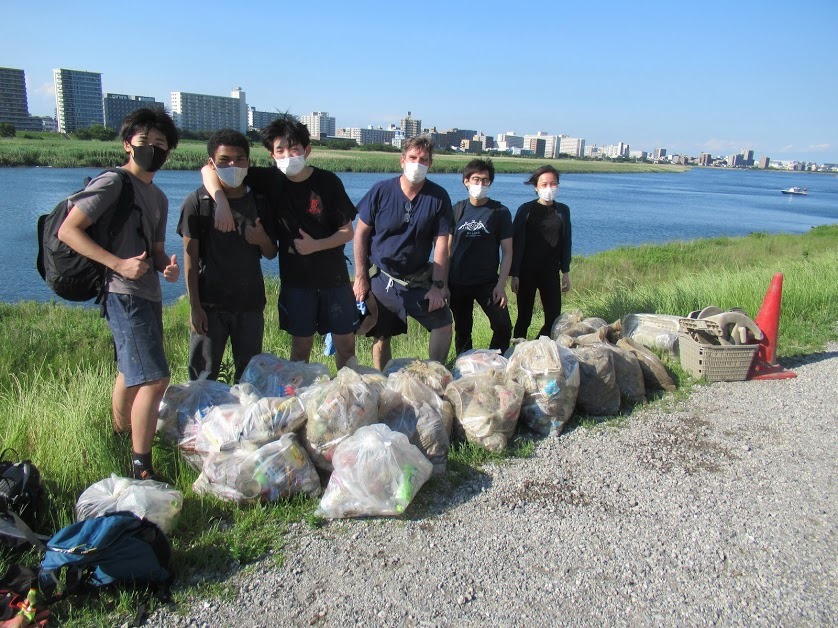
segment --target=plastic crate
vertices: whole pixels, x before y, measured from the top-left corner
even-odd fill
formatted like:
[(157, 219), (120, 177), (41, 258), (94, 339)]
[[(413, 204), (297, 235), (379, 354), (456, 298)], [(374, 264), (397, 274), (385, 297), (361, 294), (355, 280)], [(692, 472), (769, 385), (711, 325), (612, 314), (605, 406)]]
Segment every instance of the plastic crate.
[(760, 344), (719, 346), (700, 343), (687, 333), (679, 333), (679, 354), (682, 367), (697, 378), (704, 378), (709, 381), (742, 381), (747, 378)]

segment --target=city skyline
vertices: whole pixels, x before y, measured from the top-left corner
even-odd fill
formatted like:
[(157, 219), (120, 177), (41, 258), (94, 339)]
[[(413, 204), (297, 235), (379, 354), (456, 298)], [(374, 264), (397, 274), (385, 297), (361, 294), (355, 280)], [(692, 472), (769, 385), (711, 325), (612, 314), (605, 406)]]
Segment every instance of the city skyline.
[[(149, 95), (168, 105), (170, 91), (225, 95), (239, 84), (247, 93), (248, 105), (262, 111), (287, 110), (298, 115), (327, 110), (340, 127), (389, 126), (410, 111), (427, 127), (476, 129), (492, 136), (512, 130), (521, 135), (542, 131), (584, 138), (588, 145), (626, 144), (646, 151), (665, 146), (671, 153), (729, 155), (747, 148), (772, 159), (838, 163), (836, 56), (831, 42), (838, 22), (838, 4), (818, 0), (794, 7), (778, 2), (706, 3), (686, 6), (652, 2), (637, 6), (608, 2), (585, 8), (537, 1), (514, 6), (491, 1), (462, 8), (430, 0), (410, 10), (372, 1), (360, 7), (322, 1), (316, 25), (302, 7), (253, 2), (240, 17), (229, 13), (227, 3), (207, 2), (201, 5), (203, 28), (195, 28), (195, 7), (149, 2), (142, 15), (162, 17), (156, 29), (126, 30), (129, 7), (83, 1), (71, 6), (49, 2), (35, 6), (13, 5), (4, 12), (10, 26), (0, 44), (0, 65), (25, 70), (31, 115), (54, 115), (53, 67), (100, 72), (105, 92)], [(102, 40), (74, 37), (72, 45), (63, 45), (68, 32), (103, 32)], [(277, 34), (261, 25), (273, 14), (284, 25)], [(112, 54), (102, 54), (105, 35), (118, 43)], [(218, 46), (208, 37), (218, 31)], [(153, 43), (141, 46), (147, 32)], [(245, 44), (230, 47), (240, 35)], [(401, 26), (417, 19), (422, 26)]]

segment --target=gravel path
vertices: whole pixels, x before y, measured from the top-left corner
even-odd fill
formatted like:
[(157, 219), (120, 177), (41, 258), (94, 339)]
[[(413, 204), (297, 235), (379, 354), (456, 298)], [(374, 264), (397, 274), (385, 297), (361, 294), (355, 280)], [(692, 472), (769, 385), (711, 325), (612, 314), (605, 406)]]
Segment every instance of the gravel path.
[(446, 484), (433, 494), (420, 494), (405, 518), (332, 521), (316, 531), (298, 523), (286, 537), (286, 562), (278, 569), (269, 558), (228, 578), (240, 595), (233, 601), (200, 601), (154, 612), (149, 626), (399, 625), (534, 626), (558, 624), (659, 625), (838, 625), (838, 544), (836, 540), (836, 429), (838, 425), (838, 344), (792, 365), (799, 378), (783, 381), (719, 383), (701, 387), (673, 409), (638, 410), (621, 426), (578, 429), (538, 443), (534, 457), (485, 467), (455, 489)]

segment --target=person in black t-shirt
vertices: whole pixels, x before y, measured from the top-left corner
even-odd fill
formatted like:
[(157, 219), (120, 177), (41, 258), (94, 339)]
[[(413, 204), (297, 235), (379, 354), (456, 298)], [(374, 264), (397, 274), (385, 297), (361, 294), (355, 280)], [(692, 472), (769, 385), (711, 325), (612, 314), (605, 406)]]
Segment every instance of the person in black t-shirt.
[(275, 243), (262, 226), (262, 221), (270, 216), (265, 197), (258, 197), (242, 183), (249, 168), (249, 141), (240, 132), (228, 129), (213, 134), (208, 143), (208, 165), (217, 175), (223, 193), (231, 208), (236, 230), (223, 232), (213, 228), (215, 204), (203, 186), (187, 197), (183, 203), (177, 232), (183, 237), (185, 257), (185, 276), (191, 314), (191, 330), (188, 367), (190, 379), (194, 380), (205, 371), (210, 379), (217, 379), (226, 343), (230, 339), (235, 367), (235, 382), (239, 380), (250, 359), (262, 351), (264, 324), (265, 289), (260, 262), (262, 256), (271, 259), (277, 255)]
[(517, 294), (518, 314), (513, 334), (517, 338), (525, 338), (532, 319), (536, 289), (540, 293), (545, 319), (538, 336), (549, 336), (554, 322), (561, 312), (561, 293), (570, 290), (571, 232), (570, 211), (567, 205), (555, 201), (558, 192), (559, 174), (553, 166), (541, 166), (524, 184), (533, 185), (539, 198), (524, 204), (518, 210), (513, 221), (513, 259), (510, 273), (512, 290)]
[[(251, 168), (245, 182), (269, 196), (274, 216), (272, 228), (277, 237), (281, 288), (278, 301), (280, 328), (292, 335), (291, 361), (309, 361), (315, 332), (332, 334), (338, 370), (355, 357), (355, 332), (360, 321), (343, 251), (344, 246), (354, 235), (352, 221), (357, 213), (340, 180), (334, 173), (307, 165), (306, 160), (311, 151), (309, 131), (305, 125), (289, 117), (280, 117), (262, 130), (262, 142), (276, 162), (277, 168)], [(214, 192), (212, 178), (205, 176), (205, 185)]]
[(512, 219), (508, 209), (497, 201), (488, 198), (489, 189), (494, 180), (494, 167), (491, 160), (474, 159), (467, 164), (463, 172), (463, 182), (470, 196), (454, 205), (455, 227), (451, 240), (451, 259), (449, 275), (450, 305), (454, 317), (455, 337), (455, 348), (457, 355), (472, 348), (473, 305), (476, 300), (489, 319), (493, 333), (489, 347), (505, 352), (510, 343), (512, 327), (507, 305), (505, 286), (512, 260)]

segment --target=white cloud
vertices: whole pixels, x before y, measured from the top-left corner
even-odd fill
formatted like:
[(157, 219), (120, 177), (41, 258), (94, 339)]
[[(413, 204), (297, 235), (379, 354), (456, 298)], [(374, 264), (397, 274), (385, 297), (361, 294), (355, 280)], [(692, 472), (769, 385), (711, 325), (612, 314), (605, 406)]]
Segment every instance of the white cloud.
[(748, 142), (743, 143), (741, 140), (731, 140), (715, 138), (710, 139), (698, 145), (706, 152), (717, 153), (737, 152), (741, 151), (743, 147), (749, 146)]
[(55, 92), (54, 83), (50, 82), (45, 82), (36, 87), (32, 91), (40, 96), (51, 97), (55, 97)]
[(816, 152), (827, 152), (831, 150), (831, 145), (827, 143), (817, 144), (809, 145), (806, 149), (807, 151)]

